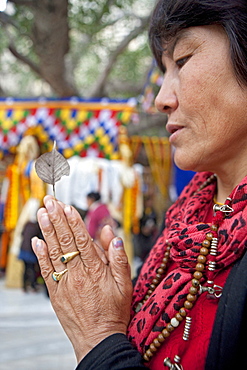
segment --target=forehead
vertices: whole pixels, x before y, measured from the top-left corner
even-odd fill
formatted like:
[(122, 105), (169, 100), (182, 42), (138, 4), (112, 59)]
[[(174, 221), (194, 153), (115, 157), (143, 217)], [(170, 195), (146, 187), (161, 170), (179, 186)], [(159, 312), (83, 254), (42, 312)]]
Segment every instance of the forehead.
[(169, 41), (165, 41), (163, 44), (163, 55), (172, 56), (175, 49), (177, 45), (185, 44), (189, 46), (191, 45), (198, 46), (205, 43), (208, 45), (213, 44), (216, 39), (217, 42), (229, 44), (229, 40), (225, 31), (220, 25), (207, 25), (205, 26), (199, 26), (183, 29), (177, 32), (176, 35), (170, 38)]
[(175, 36), (171, 37), (168, 41), (163, 43), (163, 47), (164, 53), (168, 55), (172, 55), (177, 44), (184, 41), (185, 42), (193, 42), (200, 39), (203, 39), (203, 35), (201, 35), (202, 31), (201, 28), (203, 27), (192, 27), (194, 28), (189, 28), (178, 31)]

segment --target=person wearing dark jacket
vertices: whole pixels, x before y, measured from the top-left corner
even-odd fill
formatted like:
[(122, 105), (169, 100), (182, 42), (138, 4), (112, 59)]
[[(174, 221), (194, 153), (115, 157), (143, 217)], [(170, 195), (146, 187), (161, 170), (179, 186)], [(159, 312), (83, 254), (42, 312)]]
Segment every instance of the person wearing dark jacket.
[(42, 234), (39, 225), (37, 221), (28, 221), (25, 225), (22, 232), (22, 240), (20, 248), (20, 252), (18, 258), (24, 262), (23, 283), (23, 289), (26, 293), (30, 289), (37, 292), (37, 278), (39, 270), (38, 261), (36, 256), (32, 248), (31, 244), (31, 240), (35, 235), (42, 239)]

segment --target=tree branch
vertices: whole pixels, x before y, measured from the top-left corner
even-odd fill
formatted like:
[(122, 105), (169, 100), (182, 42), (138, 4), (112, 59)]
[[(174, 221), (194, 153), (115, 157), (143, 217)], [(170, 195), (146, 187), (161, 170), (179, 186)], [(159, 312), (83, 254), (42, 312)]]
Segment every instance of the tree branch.
[(17, 29), (18, 29), (17, 25), (16, 24), (11, 17), (7, 14), (3, 12), (0, 12), (0, 23), (4, 26), (11, 25)]
[(144, 28), (148, 25), (150, 17), (147, 17), (142, 19), (141, 25), (133, 30), (127, 35), (113, 52), (109, 58), (108, 64), (106, 66), (98, 80), (97, 84), (94, 88), (90, 95), (92, 97), (99, 96), (103, 96), (104, 94), (104, 89), (106, 81), (111, 71), (112, 67), (116, 61), (118, 57), (133, 39), (134, 39), (142, 32)]
[(41, 77), (43, 78), (45, 77), (41, 75), (41, 72), (38, 66), (35, 64), (28, 58), (18, 52), (16, 48), (15, 48), (13, 44), (9, 44), (8, 48), (11, 53), (19, 60), (30, 67), (33, 71)]

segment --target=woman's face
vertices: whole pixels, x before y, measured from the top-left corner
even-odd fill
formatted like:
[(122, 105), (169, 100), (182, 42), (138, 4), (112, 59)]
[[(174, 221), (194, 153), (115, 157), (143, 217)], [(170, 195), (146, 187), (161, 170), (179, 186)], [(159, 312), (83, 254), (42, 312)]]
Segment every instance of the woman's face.
[(229, 171), (241, 163), (246, 163), (247, 153), (247, 87), (240, 86), (236, 79), (230, 58), (229, 43), (227, 36), (220, 26), (203, 26), (189, 28), (181, 32), (165, 46), (165, 50), (162, 60), (165, 71), (163, 84), (156, 99), (156, 106), (160, 112), (165, 112), (168, 116), (167, 130), (170, 134), (170, 143), (176, 148), (174, 158), (177, 165), (184, 170), (221, 172), (219, 171)]

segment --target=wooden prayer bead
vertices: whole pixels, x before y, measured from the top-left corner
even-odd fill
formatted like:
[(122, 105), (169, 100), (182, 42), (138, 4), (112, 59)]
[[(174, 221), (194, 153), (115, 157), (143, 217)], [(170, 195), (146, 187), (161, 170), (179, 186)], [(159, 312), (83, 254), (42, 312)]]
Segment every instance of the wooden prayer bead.
[(210, 241), (212, 240), (213, 236), (214, 235), (210, 232), (206, 234), (206, 239)]
[(197, 288), (193, 286), (191, 287), (190, 287), (189, 291), (192, 295), (196, 295), (198, 292), (198, 288)]
[(199, 271), (195, 271), (193, 275), (195, 279), (200, 280), (202, 276), (202, 273)]
[(187, 314), (187, 313), (184, 307), (180, 308), (179, 312), (181, 316), (185, 317)]
[(193, 306), (192, 302), (191, 302), (187, 300), (184, 302), (184, 307), (187, 309), (191, 309)]
[(157, 271), (157, 273), (161, 275), (164, 274), (165, 270), (163, 268), (159, 268)]
[(197, 271), (203, 271), (205, 267), (204, 264), (200, 263), (197, 263), (195, 267)]
[(206, 260), (206, 257), (202, 255), (200, 255), (197, 257), (197, 261), (200, 263), (205, 264)]
[(143, 357), (146, 362), (150, 361), (149, 360), (149, 358), (146, 353), (145, 353)]
[(196, 295), (194, 294), (189, 293), (189, 295), (188, 293), (186, 298), (188, 300), (186, 301), (193, 302), (196, 300)]
[(205, 256), (208, 255), (209, 251), (206, 247), (202, 247), (201, 249), (200, 247), (200, 254)]
[(154, 343), (151, 343), (150, 345), (150, 349), (152, 353), (156, 352), (157, 350), (156, 345), (155, 347)]
[(160, 333), (157, 338), (157, 340), (161, 343), (163, 343), (165, 340), (165, 338), (162, 333)]
[(202, 246), (208, 248), (210, 247), (210, 241), (205, 239), (202, 243)]
[(153, 342), (156, 347), (157, 348), (161, 346), (161, 344), (157, 338), (155, 338)]
[(157, 285), (159, 284), (159, 282), (155, 277), (152, 281), (152, 284)]
[(200, 283), (198, 279), (194, 278), (193, 280), (192, 278), (192, 283), (193, 287), (199, 287)]
[(187, 300), (190, 302), (194, 302), (196, 300), (196, 296), (193, 294), (188, 294), (187, 296)]
[(166, 327), (166, 328), (168, 332), (172, 332), (174, 329), (174, 328), (169, 322)]
[(166, 328), (161, 331), (163, 332), (161, 332), (164, 337), (165, 338), (169, 336), (170, 334), (170, 333)]
[(176, 313), (175, 316), (178, 321), (182, 321), (183, 319), (182, 315), (180, 313)]
[(153, 355), (150, 349), (149, 348), (146, 352), (146, 354), (150, 359)]

